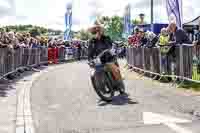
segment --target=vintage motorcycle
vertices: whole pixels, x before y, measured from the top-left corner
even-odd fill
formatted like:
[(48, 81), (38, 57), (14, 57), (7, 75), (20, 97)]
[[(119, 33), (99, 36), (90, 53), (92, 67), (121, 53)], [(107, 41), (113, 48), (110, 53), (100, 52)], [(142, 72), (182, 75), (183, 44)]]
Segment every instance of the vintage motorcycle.
[[(117, 58), (115, 54), (113, 54), (113, 49), (107, 49), (102, 52), (94, 59), (88, 63), (91, 68), (91, 74), (90, 76), (93, 87), (95, 90), (97, 94), (101, 99), (102, 100), (108, 102), (112, 101), (113, 96), (115, 96), (115, 92), (117, 91), (121, 93), (119, 94), (124, 94), (125, 92), (125, 86), (123, 81), (122, 78), (116, 76), (116, 73), (119, 73), (120, 77), (121, 76), (117, 61)], [(115, 70), (115, 72), (113, 72), (112, 68), (116, 69)]]

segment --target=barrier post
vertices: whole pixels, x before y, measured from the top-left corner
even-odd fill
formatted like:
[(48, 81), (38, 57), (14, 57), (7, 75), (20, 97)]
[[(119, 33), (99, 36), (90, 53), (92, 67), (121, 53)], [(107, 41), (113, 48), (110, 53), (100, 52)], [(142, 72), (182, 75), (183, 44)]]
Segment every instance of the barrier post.
[(181, 44), (179, 47), (179, 57), (180, 61), (179, 61), (180, 75), (179, 76), (183, 77), (184, 76), (183, 67), (184, 63), (183, 65), (183, 46)]
[(145, 58), (144, 47), (142, 47), (142, 66), (145, 71)]
[(10, 49), (11, 51), (11, 63), (12, 67), (11, 68), (12, 70), (10, 71), (14, 71), (15, 69), (15, 57), (14, 59), (15, 55), (14, 57), (15, 52), (14, 49)]
[[(162, 59), (161, 50), (159, 48), (159, 56), (158, 54), (159, 58), (159, 63), (160, 67), (159, 65), (160, 73), (160, 74), (164, 74), (162, 73), (166, 71), (165, 70), (164, 67), (162, 63)], [(166, 65), (166, 64), (165, 63), (165, 65)]]
[[(150, 71), (153, 72), (154, 71), (153, 64), (152, 49), (151, 48), (150, 53)], [(151, 76), (153, 75), (151, 74), (150, 74)]]

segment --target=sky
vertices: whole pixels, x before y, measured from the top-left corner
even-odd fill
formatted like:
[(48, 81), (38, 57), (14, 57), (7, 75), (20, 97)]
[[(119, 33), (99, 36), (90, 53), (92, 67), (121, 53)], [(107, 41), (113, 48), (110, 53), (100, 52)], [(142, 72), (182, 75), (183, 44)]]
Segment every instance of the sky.
[[(78, 30), (82, 28), (86, 28), (91, 25), (92, 21), (91, 20), (94, 16), (98, 14), (102, 16), (104, 15), (109, 16), (116, 15), (123, 16), (125, 6), (129, 3), (131, 4), (131, 15), (132, 19), (137, 18), (139, 13), (146, 13), (146, 21), (150, 23), (150, 0), (0, 0), (0, 26), (4, 25), (25, 24), (31, 24), (48, 27), (49, 28), (64, 30), (65, 28), (64, 15), (66, 11), (66, 5), (71, 2), (73, 6), (72, 8), (73, 16), (73, 25), (72, 30)], [(191, 20), (200, 15), (200, 6), (198, 0), (183, 0), (183, 19), (185, 23)], [(168, 19), (166, 11), (166, 5), (165, 0), (154, 0), (154, 22), (167, 23)]]

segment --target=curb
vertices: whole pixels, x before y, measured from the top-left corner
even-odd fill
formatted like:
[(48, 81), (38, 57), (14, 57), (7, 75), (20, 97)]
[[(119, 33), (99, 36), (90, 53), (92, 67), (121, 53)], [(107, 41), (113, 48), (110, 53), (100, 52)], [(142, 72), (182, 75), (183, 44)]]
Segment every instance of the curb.
[(32, 75), (24, 78), (24, 79), (29, 81), (24, 82), (22, 80), (22, 87), (16, 89), (19, 89), (19, 91), (17, 95), (17, 108), (16, 129), (16, 133), (35, 133), (33, 124), (31, 108), (30, 99), (30, 90), (34, 82), (40, 76), (46, 71), (44, 70), (41, 71), (36, 73), (35, 73)]
[[(21, 80), (16, 83), (22, 85), (18, 87), (16, 87), (17, 91), (17, 105), (16, 122), (16, 128), (15, 132), (18, 133), (35, 133), (34, 124), (32, 116), (31, 108), (30, 97), (30, 91), (33, 84), (41, 75), (48, 72), (58, 68), (61, 67), (59, 64), (50, 66), (45, 69), (35, 73), (29, 76), (25, 77)], [(63, 62), (66, 63), (70, 63), (71, 61), (72, 60), (67, 60)], [(25, 81), (27, 82), (24, 82)]]

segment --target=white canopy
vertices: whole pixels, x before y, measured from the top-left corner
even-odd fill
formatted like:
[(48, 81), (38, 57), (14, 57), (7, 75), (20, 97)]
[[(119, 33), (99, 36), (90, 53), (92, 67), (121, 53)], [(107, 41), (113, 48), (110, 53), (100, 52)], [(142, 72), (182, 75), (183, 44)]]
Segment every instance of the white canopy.
[(200, 23), (200, 16), (199, 16), (193, 20), (189, 22), (184, 24), (185, 25), (199, 25)]

